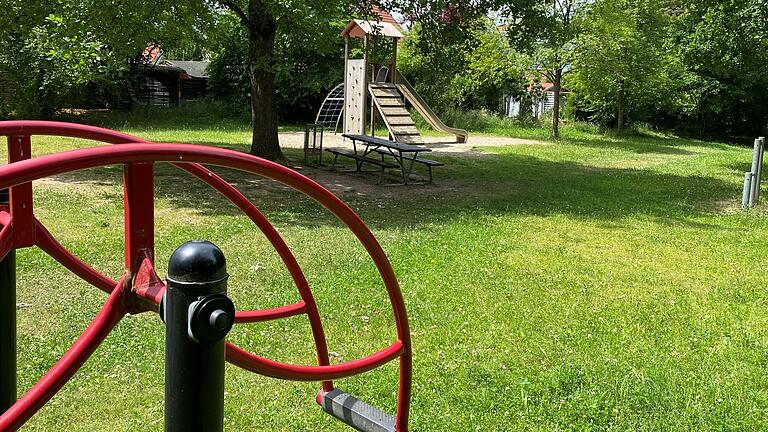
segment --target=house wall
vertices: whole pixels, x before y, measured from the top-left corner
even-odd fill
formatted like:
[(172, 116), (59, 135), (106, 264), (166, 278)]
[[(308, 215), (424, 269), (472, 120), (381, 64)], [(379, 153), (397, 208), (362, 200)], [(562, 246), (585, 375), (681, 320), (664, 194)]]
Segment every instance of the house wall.
[(506, 117), (515, 118), (519, 116), (521, 103), (520, 99), (509, 95), (505, 95), (504, 100), (504, 113)]
[[(554, 104), (554, 92), (546, 91), (544, 97), (532, 104), (532, 116), (537, 119), (541, 117), (544, 113), (552, 111)], [(504, 97), (504, 104), (505, 108), (504, 112), (507, 117), (515, 118), (521, 115), (520, 108), (521, 104), (519, 99), (508, 95)], [(564, 95), (565, 94), (561, 94), (561, 102)]]
[(184, 79), (180, 80), (181, 89), (180, 91), (181, 103), (202, 99), (206, 95), (207, 87), (207, 80), (203, 79)]

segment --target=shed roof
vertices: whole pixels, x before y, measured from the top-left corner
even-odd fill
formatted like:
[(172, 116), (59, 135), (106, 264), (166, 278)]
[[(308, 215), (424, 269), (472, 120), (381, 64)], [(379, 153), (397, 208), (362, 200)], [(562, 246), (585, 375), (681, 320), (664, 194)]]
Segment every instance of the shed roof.
[(340, 36), (345, 37), (358, 38), (362, 38), (369, 34), (376, 35), (382, 35), (387, 37), (399, 39), (405, 37), (392, 23), (379, 21), (359, 20), (356, 19), (349, 22)]
[(208, 77), (207, 68), (211, 62), (207, 61), (191, 61), (169, 60), (165, 60), (164, 63), (166, 63), (170, 66), (173, 66), (178, 68), (185, 72), (189, 76), (194, 78), (198, 78), (207, 79)]

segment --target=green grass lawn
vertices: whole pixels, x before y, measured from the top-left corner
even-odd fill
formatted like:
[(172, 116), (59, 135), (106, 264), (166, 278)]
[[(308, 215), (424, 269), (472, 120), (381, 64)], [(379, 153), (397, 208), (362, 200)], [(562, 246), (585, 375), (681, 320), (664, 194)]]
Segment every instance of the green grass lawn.
[[(573, 127), (564, 129), (565, 140), (545, 144), (483, 149), (488, 154), (474, 157), (434, 156), (448, 165), (436, 171), (436, 185), (393, 188), (373, 186), (374, 180), (307, 170), (336, 189), (372, 228), (388, 254), (401, 283), (411, 319), (415, 369), (411, 427), (413, 431), (606, 430), (762, 430), (768, 429), (768, 297), (765, 290), (768, 222), (762, 209), (739, 212), (740, 186), (752, 155), (749, 149), (664, 136), (612, 137)], [(314, 203), (272, 182), (224, 170), (218, 170), (253, 199), (279, 229), (296, 254), (318, 299), (334, 361), (351, 360), (371, 353), (394, 340), (393, 318), (377, 272), (351, 234)], [(155, 431), (163, 428), (163, 324), (153, 314), (126, 317), (78, 374), (23, 430), (64, 430)], [(201, 184), (171, 166), (157, 166), (157, 268), (164, 269), (171, 251), (183, 241), (202, 238), (218, 243), (228, 257), (231, 294), (239, 309), (277, 306), (299, 299), (286, 271), (266, 241), (245, 217)], [(59, 358), (95, 315), (106, 296), (68, 273), (37, 249), (19, 250), (19, 389), (27, 389)], [(122, 275), (123, 219), (120, 167), (108, 167), (61, 175), (35, 184), (36, 214), (65, 245), (95, 267), (114, 278)], [(340, 431), (348, 429), (321, 411), (313, 400), (319, 385), (276, 381), (227, 366), (225, 429), (232, 431)], [(237, 326), (229, 339), (275, 360), (312, 364), (314, 351), (306, 318), (299, 317), (267, 323)], [(121, 129), (150, 139), (236, 146), (246, 143), (248, 129), (231, 123), (189, 128), (141, 128), (127, 122)], [(392, 412), (395, 406), (396, 368), (394, 364), (360, 376), (336, 382), (338, 386)], [(33, 141), (35, 155), (90, 145), (76, 140), (38, 138)]]

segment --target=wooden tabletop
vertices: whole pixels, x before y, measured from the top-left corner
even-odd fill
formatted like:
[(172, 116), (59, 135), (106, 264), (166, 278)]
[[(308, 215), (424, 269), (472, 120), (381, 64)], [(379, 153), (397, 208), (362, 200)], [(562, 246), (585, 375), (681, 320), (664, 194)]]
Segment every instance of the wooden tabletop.
[(377, 146), (391, 148), (401, 152), (427, 152), (432, 151), (429, 147), (400, 143), (385, 139), (366, 135), (346, 134), (342, 134), (343, 137)]

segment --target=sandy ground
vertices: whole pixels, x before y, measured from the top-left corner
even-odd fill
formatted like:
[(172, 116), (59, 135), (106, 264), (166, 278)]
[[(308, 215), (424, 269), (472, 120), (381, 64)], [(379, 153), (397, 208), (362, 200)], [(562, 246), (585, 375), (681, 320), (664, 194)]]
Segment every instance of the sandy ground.
[[(337, 194), (349, 194), (375, 197), (386, 200), (394, 194), (398, 194), (403, 189), (387, 187), (376, 183), (378, 176), (370, 174), (354, 174), (330, 170), (326, 159), (326, 166), (320, 167), (313, 165), (305, 166), (301, 164), (292, 167), (315, 180)], [(508, 137), (486, 136), (470, 136), (468, 143), (461, 143), (451, 142), (454, 136), (432, 137), (424, 137), (426, 146), (432, 149), (432, 154), (440, 154), (481, 157), (489, 155), (476, 149), (480, 147), (508, 146), (530, 144), (545, 144), (545, 142)], [(410, 193), (422, 196), (423, 199), (433, 199), (438, 196), (447, 196), (446, 194), (459, 193), (464, 196), (478, 192), (471, 190), (466, 190), (463, 184), (442, 179), (440, 175), (440, 170), (436, 169), (434, 173), (435, 182), (431, 184), (410, 187)], [(280, 134), (280, 143), (283, 148), (303, 148), (304, 138), (304, 132), (286, 132)], [(351, 141), (342, 139), (341, 134), (325, 133), (324, 138), (323, 148), (352, 148)], [(395, 171), (387, 174), (385, 184), (400, 183), (400, 178)], [(415, 180), (424, 180), (422, 169), (417, 169)]]
[[(527, 144), (543, 144), (545, 142), (508, 137), (482, 136), (473, 136), (471, 134), (467, 143), (461, 143), (451, 142), (452, 136), (438, 137), (424, 137), (425, 145), (433, 150), (433, 152), (473, 155), (481, 154), (472, 148), (479, 147), (503, 146)], [(281, 146), (291, 148), (303, 148), (304, 138), (304, 132), (286, 132), (279, 135)], [(342, 139), (341, 134), (326, 133), (323, 137), (323, 146), (326, 148), (352, 148), (351, 141)]]

